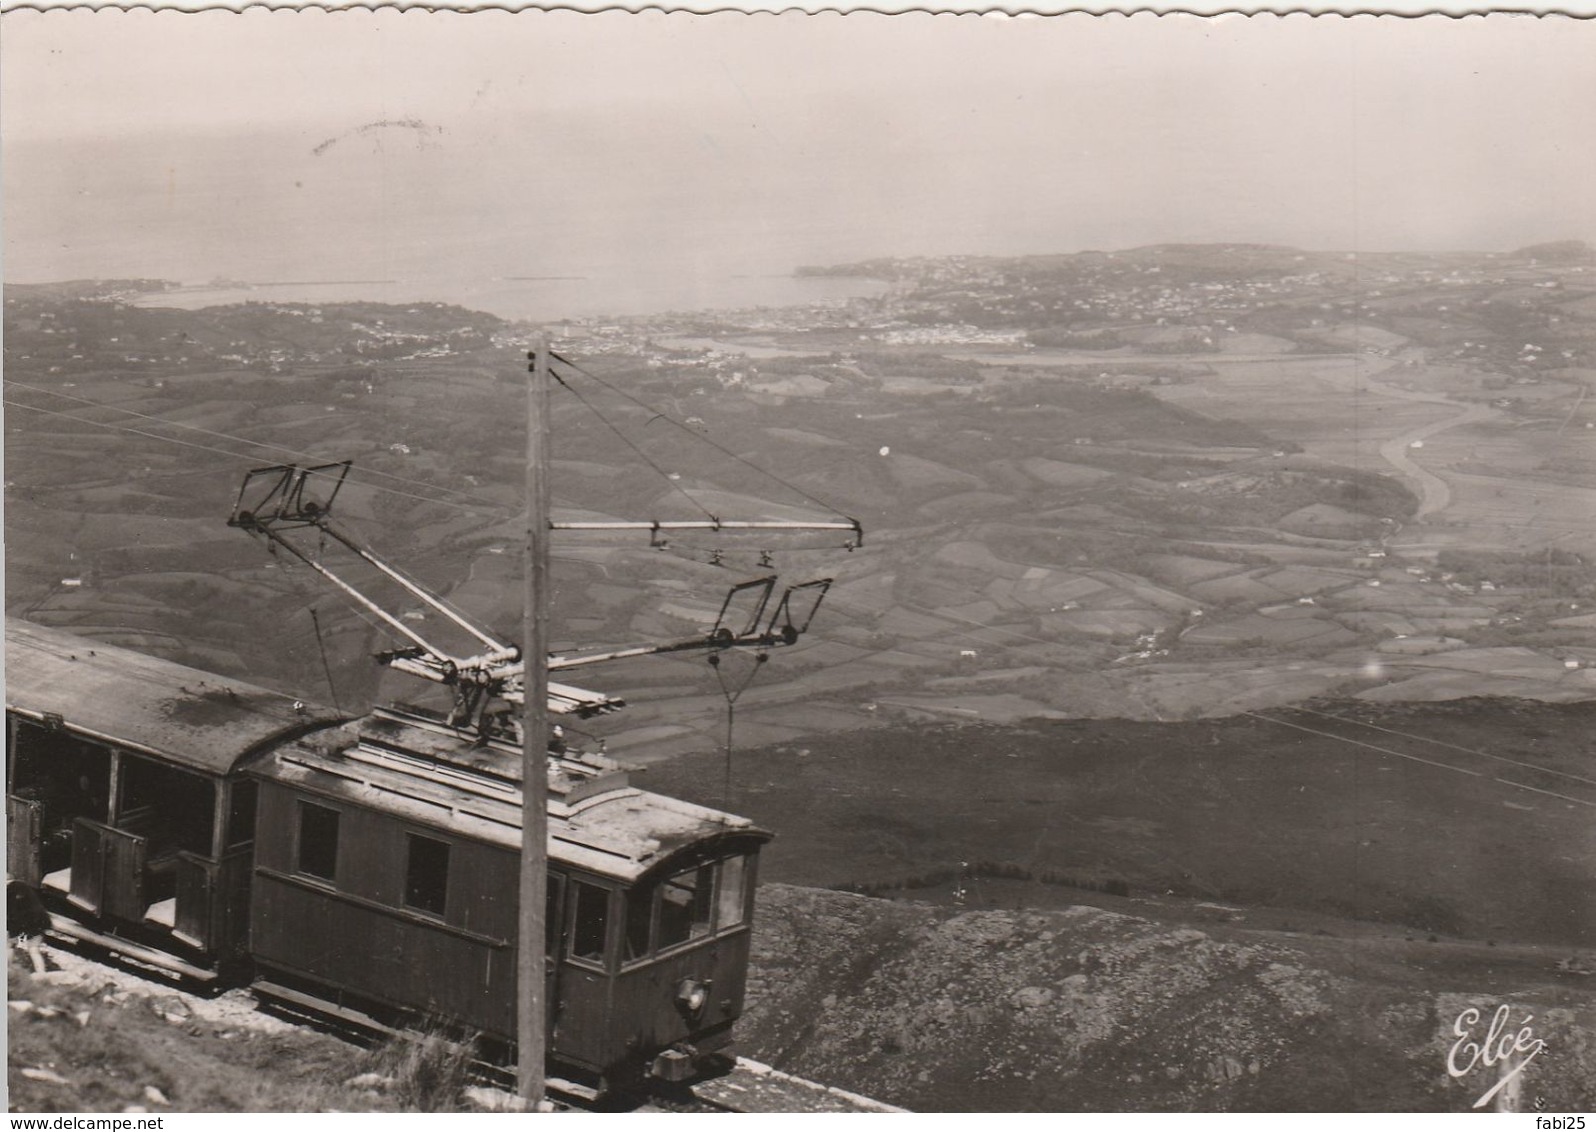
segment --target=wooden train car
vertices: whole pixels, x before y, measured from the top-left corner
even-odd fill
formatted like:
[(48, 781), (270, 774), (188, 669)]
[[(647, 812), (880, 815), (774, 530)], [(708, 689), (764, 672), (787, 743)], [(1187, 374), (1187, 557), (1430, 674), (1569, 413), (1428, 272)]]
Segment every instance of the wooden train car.
[[(473, 747), (440, 721), (411, 713), (381, 710), (353, 724), (277, 748), (247, 772), (260, 784), (250, 945), (259, 974), (274, 986), (441, 1017), (507, 1043), (515, 1036), (514, 972), (521, 810), (520, 752), (495, 742)], [(562, 1063), (603, 1078), (677, 1074), (699, 1054), (723, 1046), (742, 1007), (757, 851), (768, 836), (743, 819), (631, 787), (625, 772), (605, 761), (573, 756), (555, 760), (550, 777), (548, 988), (550, 1045)]]
[[(61, 632), (7, 619), (7, 774), (8, 864), (12, 885), (43, 904), (51, 930), (206, 980), (253, 980), (258, 990), (296, 1003), (375, 1018), (434, 1019), (508, 1047), (514, 1037), (520, 810), (520, 752), (497, 740), (479, 741), (424, 713), (388, 708), (354, 721), (276, 693)], [(724, 1046), (742, 1009), (758, 852), (770, 835), (731, 815), (638, 789), (608, 760), (564, 750), (549, 763), (548, 1049), (563, 1071), (604, 1085), (651, 1074), (675, 1080), (694, 1074), (703, 1054)]]
[(192, 978), (232, 977), (246, 966), (249, 888), (256, 820), (255, 783), (240, 772), (245, 763), (281, 742), (340, 722), (340, 715), (294, 698), (127, 650), (8, 618), (6, 623), (7, 813), (8, 871), (11, 881), (39, 898), (57, 933), (98, 942), (139, 958), (159, 960)]

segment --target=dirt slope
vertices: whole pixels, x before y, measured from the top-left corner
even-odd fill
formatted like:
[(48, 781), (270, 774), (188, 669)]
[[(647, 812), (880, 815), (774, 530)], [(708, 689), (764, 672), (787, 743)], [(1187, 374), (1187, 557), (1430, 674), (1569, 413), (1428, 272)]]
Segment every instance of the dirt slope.
[(1497, 1070), (1480, 1067), (1454, 1081), (1445, 1066), (1458, 1012), (1477, 1005), (1488, 1023), (1498, 1004), (1509, 1004), (1515, 1024), (1526, 1012), (1548, 1051), (1522, 1073), (1521, 1105), (1568, 1111), (1596, 1105), (1596, 976), (1538, 950), (1283, 934), (1214, 926), (1201, 930), (1086, 906), (1053, 911), (965, 911), (770, 884), (763, 889), (742, 1049), (794, 1072), (920, 1110), (1395, 1110), (1462, 1111), (1495, 1082)]
[[(1542, 705), (1502, 699), (1419, 705), (1305, 704), (1293, 710), (1174, 724), (1111, 720), (1034, 720), (1013, 728), (967, 723), (870, 730), (812, 737), (803, 743), (736, 751), (729, 808), (778, 833), (761, 859), (761, 876), (769, 881), (946, 902), (959, 876), (973, 883), (969, 906), (1053, 908), (1091, 898), (1081, 888), (1140, 897), (1181, 897), (1244, 907), (1249, 927), (1291, 931), (1318, 928), (1320, 916), (1422, 937), (1596, 949), (1596, 705)], [(725, 798), (725, 755), (715, 752), (649, 768), (649, 788), (714, 805)]]

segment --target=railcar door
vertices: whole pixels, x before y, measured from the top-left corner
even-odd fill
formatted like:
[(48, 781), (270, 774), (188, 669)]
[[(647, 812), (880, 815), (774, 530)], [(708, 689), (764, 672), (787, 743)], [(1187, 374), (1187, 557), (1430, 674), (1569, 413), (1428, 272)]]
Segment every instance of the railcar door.
[(173, 935), (185, 944), (216, 955), (223, 963), (242, 955), (246, 950), (250, 874), (253, 862), (256, 798), (256, 785), (250, 780), (236, 779), (221, 784), (225, 796), (217, 811), (225, 817), (218, 836), (219, 857), (184, 849), (177, 854), (177, 883)]
[(40, 723), (9, 715), (7, 734), (7, 774), (8, 866), (13, 878), (60, 893), (71, 890), (70, 870), (76, 852), (73, 843), (76, 820), (86, 818), (103, 822), (107, 817), (113, 762), (111, 750), (68, 733), (58, 716), (48, 716)]
[(131, 885), (126, 910), (114, 913), (126, 919), (141, 920), (170, 931), (182, 924), (191, 946), (206, 947), (209, 941), (216, 863), (215, 838), (218, 804), (218, 780), (127, 753), (120, 759), (120, 781), (113, 824), (119, 834), (138, 837), (143, 845), (137, 894), (144, 903), (134, 910)]
[(92, 915), (106, 915), (129, 920), (142, 918), (146, 905), (145, 888), (146, 841), (142, 836), (85, 818), (79, 818), (74, 822), (70, 887), (70, 901)]
[(44, 806), (40, 800), (7, 795), (6, 804), (8, 874), (14, 880), (32, 888), (37, 888), (42, 880), (43, 834)]
[(615, 1059), (615, 1040), (611, 1031), (610, 1003), (613, 980), (611, 970), (615, 946), (617, 891), (594, 878), (572, 876), (566, 880), (559, 958), (558, 1002), (551, 1012), (555, 1024), (550, 1046), (562, 1060), (602, 1074)]

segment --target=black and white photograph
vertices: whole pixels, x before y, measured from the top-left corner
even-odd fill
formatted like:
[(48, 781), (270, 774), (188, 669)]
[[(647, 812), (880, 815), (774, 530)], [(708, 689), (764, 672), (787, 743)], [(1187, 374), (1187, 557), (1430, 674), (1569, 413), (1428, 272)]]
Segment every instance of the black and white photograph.
[(135, 1132), (182, 1113), (1132, 1113), (1516, 1113), (1539, 1132), (1580, 1132), (1596, 1106), (1596, 332), (1596, 21), (1559, 17), (496, 10), (54, 10), (11, 5), (0, 17), (9, 1112), (18, 1118), (107, 1113)]

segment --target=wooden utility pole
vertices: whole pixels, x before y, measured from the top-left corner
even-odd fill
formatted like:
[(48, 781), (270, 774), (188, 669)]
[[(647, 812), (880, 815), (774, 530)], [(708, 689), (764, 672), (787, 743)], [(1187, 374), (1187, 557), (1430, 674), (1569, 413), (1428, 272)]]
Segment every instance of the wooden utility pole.
[(517, 992), (518, 1092), (525, 1108), (534, 1110), (544, 1101), (546, 1062), (546, 913), (548, 825), (547, 810), (547, 756), (551, 734), (548, 706), (548, 645), (550, 506), (548, 431), (549, 355), (547, 340), (544, 336), (532, 356), (528, 394), (528, 443), (526, 473), (527, 518), (524, 611), (522, 654), (524, 662), (522, 782), (523, 802), (518, 929)]

